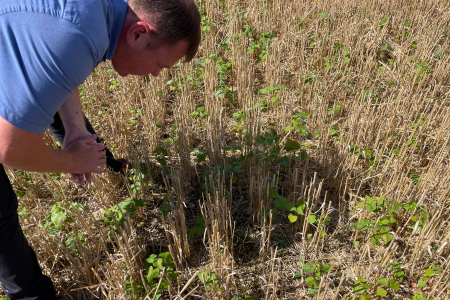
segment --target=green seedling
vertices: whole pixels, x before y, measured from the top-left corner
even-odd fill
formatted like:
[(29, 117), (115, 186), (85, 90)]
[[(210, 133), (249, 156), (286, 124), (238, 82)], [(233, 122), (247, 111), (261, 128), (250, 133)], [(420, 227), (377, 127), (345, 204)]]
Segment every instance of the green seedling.
[[(64, 243), (66, 247), (70, 250), (72, 257), (79, 256), (79, 250), (77, 245), (85, 246), (85, 238), (83, 233), (79, 232), (72, 231), (72, 224), (75, 222), (73, 218), (74, 211), (83, 212), (84, 208), (83, 204), (77, 203), (68, 203), (56, 202), (53, 206), (49, 215), (46, 216), (43, 223), (45, 228), (47, 228), (50, 234), (53, 235), (62, 234), (65, 241)], [(26, 214), (26, 211), (21, 211)]]
[[(137, 209), (137, 207), (141, 207), (146, 206), (147, 202), (140, 199), (125, 198), (127, 199), (109, 208), (102, 213), (100, 221), (104, 224), (108, 225), (110, 229), (117, 231), (118, 227), (124, 228), (125, 226), (126, 217), (129, 216), (132, 218), (134, 217)], [(108, 236), (112, 236), (110, 230), (108, 230)]]
[(219, 278), (217, 276), (215, 272), (205, 271), (203, 272), (202, 272), (197, 275), (199, 279), (203, 282), (205, 286), (208, 291), (216, 291), (214, 292), (220, 291), (220, 286), (221, 282)]
[(431, 298), (429, 299), (422, 294), (421, 293), (417, 293), (410, 299), (413, 300), (434, 300)]
[(230, 299), (232, 300), (252, 300), (254, 299), (250, 296), (245, 296), (244, 298), (236, 296), (235, 296)]
[(437, 265), (435, 265), (430, 268), (426, 269), (424, 276), (420, 277), (419, 281), (418, 282), (418, 287), (421, 289), (426, 286), (428, 282), (432, 277), (438, 276), (442, 273), (442, 269)]
[(349, 298), (352, 299), (366, 300), (370, 299), (370, 294), (366, 294), (365, 295), (366, 291), (370, 290), (372, 286), (366, 282), (365, 278), (358, 278), (353, 286), (353, 293), (356, 294), (361, 295), (360, 297), (356, 296)]
[(198, 107), (196, 111), (189, 114), (189, 117), (192, 118), (207, 119), (209, 117), (205, 112), (205, 108), (203, 107)]
[(196, 220), (196, 226), (192, 227), (188, 232), (188, 236), (192, 241), (196, 242), (201, 240), (205, 232), (205, 221), (203, 217), (201, 217)]
[[(157, 254), (153, 254), (148, 257), (144, 266), (143, 271), (145, 283), (148, 289), (151, 290), (150, 295), (155, 300), (162, 298), (163, 292), (167, 290), (171, 281), (176, 281), (178, 277), (178, 272), (174, 269), (176, 269), (174, 262), (169, 252)], [(142, 279), (134, 280), (128, 275), (126, 279), (126, 290), (128, 295), (134, 294), (140, 295), (144, 292)], [(165, 268), (164, 277), (161, 277)]]
[[(319, 285), (320, 285), (321, 277), (329, 272), (331, 268), (331, 266), (327, 264), (324, 264), (320, 262), (316, 262), (312, 263), (308, 263), (303, 265), (303, 269), (305, 273), (310, 273), (311, 275), (306, 278), (305, 281), (308, 286), (309, 286), (308, 291), (309, 294), (313, 295), (317, 293)], [(297, 280), (301, 280), (302, 276), (302, 272), (298, 272), (294, 275)]]

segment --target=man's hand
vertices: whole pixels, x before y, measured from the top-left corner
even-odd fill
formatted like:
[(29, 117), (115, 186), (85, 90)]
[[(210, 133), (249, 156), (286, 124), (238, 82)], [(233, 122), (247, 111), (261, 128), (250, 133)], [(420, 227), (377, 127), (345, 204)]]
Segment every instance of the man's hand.
[[(99, 153), (94, 155), (92, 163), (97, 163), (96, 156), (100, 155), (103, 160), (103, 165), (106, 161), (104, 148), (106, 147), (102, 144), (97, 143), (96, 139), (96, 135), (93, 135), (84, 128), (84, 130), (74, 130), (72, 129), (66, 130), (63, 145), (63, 149), (69, 152), (74, 148), (79, 147), (79, 145), (74, 145), (74, 143), (81, 143), (81, 146), (90, 145), (97, 147), (96, 145), (101, 145), (97, 148), (101, 149)], [(89, 173), (78, 173), (80, 174), (73, 173), (71, 174), (72, 178), (76, 181), (83, 186), (85, 178), (87, 182), (91, 182), (91, 172)], [(104, 169), (97, 169), (94, 173), (100, 173), (104, 172)], [(85, 140), (90, 141), (90, 144), (85, 144)]]
[(96, 135), (85, 136), (73, 141), (65, 150), (55, 149), (45, 145), (43, 138), (44, 134), (36, 134), (25, 131), (16, 127), (0, 117), (0, 163), (4, 164), (11, 167), (27, 171), (46, 172), (50, 172), (54, 173), (58, 172), (82, 174), (89, 173), (100, 173), (105, 170), (97, 167), (105, 163), (104, 145), (95, 143)]
[(97, 167), (106, 163), (105, 150), (104, 152), (105, 146), (104, 145), (96, 142), (97, 136), (89, 134), (89, 136), (84, 136), (77, 139), (67, 144), (66, 143), (67, 134), (64, 141), (64, 149), (72, 155), (74, 159), (74, 165), (75, 173), (72, 173), (72, 178), (78, 181), (80, 185), (84, 185), (84, 176), (89, 183), (91, 179), (91, 173), (103, 173), (105, 169)]
[[(63, 149), (69, 149), (73, 143), (79, 141), (80, 138), (89, 137), (93, 136), (87, 130), (85, 124), (84, 115), (82, 111), (78, 88), (76, 88), (69, 96), (58, 111), (65, 129), (65, 133), (63, 145)], [(85, 177), (89, 183), (91, 180), (91, 172), (83, 172), (79, 173), (72, 173), (72, 178), (80, 183), (83, 186)], [(98, 155), (103, 154), (103, 158), (105, 161), (105, 152), (99, 153), (101, 154), (95, 153), (94, 161)], [(96, 145), (97, 143), (94, 138), (91, 142), (92, 145)], [(97, 160), (92, 162), (98, 167)], [(105, 148), (102, 144), (102, 150)], [(83, 161), (79, 163), (85, 163)]]

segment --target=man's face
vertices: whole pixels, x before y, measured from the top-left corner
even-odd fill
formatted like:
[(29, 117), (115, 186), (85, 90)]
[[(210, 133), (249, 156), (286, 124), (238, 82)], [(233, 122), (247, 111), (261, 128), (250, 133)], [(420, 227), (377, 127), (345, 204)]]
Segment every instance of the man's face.
[(154, 50), (149, 50), (143, 47), (128, 48), (125, 54), (120, 57), (113, 57), (112, 62), (114, 68), (121, 76), (134, 75), (146, 75), (151, 74), (155, 77), (157, 77), (162, 68), (169, 68), (175, 65), (175, 63), (185, 56), (189, 45), (187, 41), (180, 41), (173, 45), (163, 44)]

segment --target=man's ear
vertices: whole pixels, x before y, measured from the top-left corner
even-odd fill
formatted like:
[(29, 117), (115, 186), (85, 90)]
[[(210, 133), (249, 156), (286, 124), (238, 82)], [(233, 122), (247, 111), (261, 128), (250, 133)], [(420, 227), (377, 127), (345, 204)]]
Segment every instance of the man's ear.
[(145, 44), (146, 46), (149, 36), (153, 33), (154, 29), (150, 24), (144, 21), (137, 21), (130, 25), (127, 31), (127, 44), (132, 47), (137, 45), (141, 45)]

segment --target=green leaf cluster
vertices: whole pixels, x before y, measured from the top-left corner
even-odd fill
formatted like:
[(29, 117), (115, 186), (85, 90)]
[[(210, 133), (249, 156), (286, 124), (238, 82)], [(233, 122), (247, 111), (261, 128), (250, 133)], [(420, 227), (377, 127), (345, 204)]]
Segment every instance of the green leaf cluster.
[(195, 111), (189, 114), (189, 117), (192, 118), (207, 119), (209, 117), (208, 114), (205, 113), (205, 107), (201, 106), (203, 107), (198, 107)]
[[(378, 220), (374, 220), (363, 218), (359, 221), (354, 223), (351, 225), (361, 231), (369, 231), (373, 234), (370, 237), (370, 243), (380, 246), (382, 240), (386, 244), (392, 240), (394, 234), (390, 233), (391, 229), (397, 221), (398, 216), (400, 215), (404, 216), (406, 212), (415, 213), (411, 217), (411, 226), (415, 227), (417, 232), (420, 232), (427, 221), (427, 214), (424, 206), (417, 207), (417, 202), (414, 201), (406, 204), (402, 204), (394, 200), (390, 200), (383, 197), (374, 198), (370, 197), (366, 197), (366, 201), (357, 203), (357, 208), (365, 208), (369, 214), (371, 213), (375, 216), (380, 213), (381, 215)], [(409, 234), (409, 232), (405, 232), (405, 234)]]
[(259, 34), (256, 34), (253, 35), (251, 40), (247, 49), (247, 54), (255, 54), (257, 55), (257, 59), (258, 61), (262, 61), (266, 60), (267, 56), (267, 52), (272, 42), (271, 41), (272, 38), (276, 37), (276, 34), (269, 31), (265, 31)]
[[(53, 235), (62, 234), (65, 246), (70, 250), (72, 257), (79, 256), (79, 249), (78, 245), (83, 246), (85, 245), (85, 237), (83, 233), (79, 232), (73, 231), (70, 225), (74, 223), (73, 215), (75, 211), (83, 212), (84, 208), (82, 204), (73, 202), (69, 203), (64, 203), (60, 201), (55, 203), (52, 207), (50, 214), (45, 217), (43, 222), (44, 228), (47, 228), (50, 234)], [(28, 214), (23, 210), (20, 212), (23, 214)]]
[(196, 220), (196, 226), (195, 226), (190, 229), (189, 228), (188, 235), (189, 239), (195, 242), (201, 240), (205, 232), (205, 221), (203, 217), (201, 217)]
[(426, 269), (424, 276), (420, 277), (419, 282), (418, 280), (418, 285), (420, 289), (426, 286), (431, 277), (437, 276), (441, 274), (442, 273), (442, 269), (437, 265), (435, 265), (430, 268)]
[[(311, 288), (308, 288), (308, 293), (312, 295), (316, 293), (317, 293), (320, 283), (321, 277), (329, 272), (331, 268), (331, 266), (327, 264), (323, 264), (323, 263), (318, 261), (316, 262), (303, 264), (303, 269), (305, 273), (311, 273), (311, 275), (307, 277), (306, 278), (305, 280), (306, 284)], [(297, 272), (295, 276), (297, 280), (301, 280), (301, 272)]]
[[(353, 293), (362, 295), (363, 294), (371, 288), (372, 286), (366, 282), (365, 278), (358, 278), (354, 284), (353, 287)], [(365, 299), (370, 299), (370, 294), (369, 296), (368, 294), (369, 298), (362, 298)], [(361, 297), (360, 298), (361, 300)]]
[(217, 276), (215, 272), (211, 272), (207, 270), (197, 274), (198, 278), (204, 283), (208, 291), (220, 291), (220, 287), (221, 281), (219, 277)]
[[(151, 290), (150, 294), (153, 299), (158, 299), (162, 297), (163, 291), (167, 290), (171, 281), (176, 281), (178, 277), (178, 272), (176, 271), (176, 267), (172, 258), (169, 252), (165, 252), (158, 255), (154, 254), (150, 255), (146, 260), (143, 269), (144, 278), (146, 286)], [(132, 280), (131, 276), (127, 276), (126, 281), (126, 290), (128, 295), (134, 294), (141, 295), (144, 291), (143, 283), (141, 279), (136, 280)], [(160, 278), (165, 267), (164, 277)], [(160, 281), (159, 290), (157, 288)]]
[[(124, 228), (125, 226), (126, 217), (128, 216), (132, 218), (136, 212), (136, 208), (146, 206), (147, 202), (140, 199), (125, 198), (127, 199), (109, 208), (102, 213), (101, 218), (101, 223), (108, 225), (110, 229), (117, 230), (119, 227)], [(110, 236), (110, 231), (108, 231), (108, 235)]]

